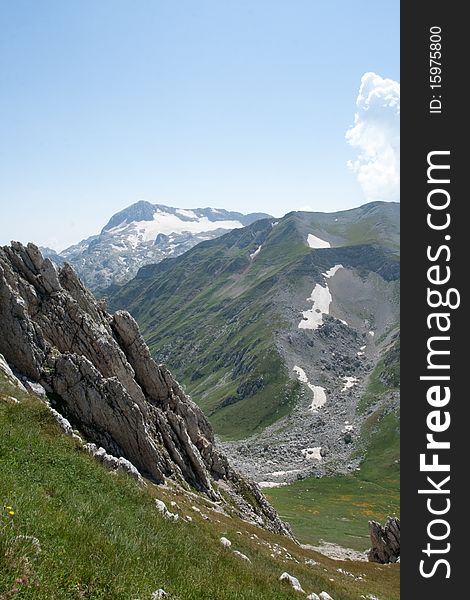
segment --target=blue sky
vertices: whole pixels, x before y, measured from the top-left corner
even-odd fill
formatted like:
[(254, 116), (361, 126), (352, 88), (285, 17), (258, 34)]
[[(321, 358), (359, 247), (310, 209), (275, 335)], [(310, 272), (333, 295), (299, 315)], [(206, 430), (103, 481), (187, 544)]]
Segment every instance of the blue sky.
[(61, 248), (99, 231), (112, 214), (140, 199), (181, 207), (221, 207), (244, 212), (263, 211), (278, 215), (308, 206), (313, 209), (330, 211), (359, 205), (367, 200), (356, 173), (345, 164), (358, 153), (344, 137), (353, 124), (361, 77), (368, 71), (399, 82), (399, 0), (123, 0), (17, 0), (0, 3), (0, 80), (0, 244), (15, 239)]

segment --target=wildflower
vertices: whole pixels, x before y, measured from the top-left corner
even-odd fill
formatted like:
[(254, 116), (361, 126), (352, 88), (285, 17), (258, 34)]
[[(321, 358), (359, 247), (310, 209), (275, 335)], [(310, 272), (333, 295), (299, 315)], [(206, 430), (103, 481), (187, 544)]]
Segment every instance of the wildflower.
[(14, 516), (15, 514), (15, 512), (13, 510), (9, 510), (8, 513), (10, 516)]

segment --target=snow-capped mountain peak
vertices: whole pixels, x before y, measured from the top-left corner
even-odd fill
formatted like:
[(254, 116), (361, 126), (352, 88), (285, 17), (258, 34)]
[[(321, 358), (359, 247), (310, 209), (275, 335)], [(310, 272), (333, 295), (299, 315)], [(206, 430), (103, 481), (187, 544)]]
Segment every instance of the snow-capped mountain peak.
[[(99, 235), (84, 240), (60, 253), (59, 258), (72, 264), (89, 287), (96, 289), (103, 288), (115, 283), (122, 283), (133, 277), (141, 266), (159, 262), (165, 258), (178, 256), (200, 242), (220, 236), (228, 231), (248, 225), (259, 219), (271, 217), (262, 213), (243, 214), (214, 208), (179, 208), (139, 201), (112, 216)], [(57, 261), (56, 256), (50, 258)]]

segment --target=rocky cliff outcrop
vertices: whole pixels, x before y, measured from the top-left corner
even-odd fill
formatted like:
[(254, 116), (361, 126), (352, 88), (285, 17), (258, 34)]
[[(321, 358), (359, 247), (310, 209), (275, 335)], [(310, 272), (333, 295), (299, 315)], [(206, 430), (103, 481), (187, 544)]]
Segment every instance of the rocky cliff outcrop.
[(190, 399), (165, 367), (154, 362), (134, 320), (127, 312), (119, 311), (111, 316), (82, 284), (71, 267), (66, 264), (59, 270), (32, 244), (13, 243), (0, 249), (0, 352), (16, 373), (43, 386), (56, 403), (56, 408), (91, 441), (115, 456), (127, 459), (145, 476), (156, 483), (163, 483), (169, 478), (203, 492), (212, 500), (232, 504), (246, 517), (275, 531), (289, 534), (288, 527), (282, 522), (256, 486), (232, 469), (225, 456), (215, 448), (212, 428), (199, 408)]
[(368, 561), (385, 564), (397, 562), (400, 555), (400, 519), (389, 517), (384, 526), (375, 521), (369, 521), (369, 530), (371, 541), (371, 548), (368, 553)]

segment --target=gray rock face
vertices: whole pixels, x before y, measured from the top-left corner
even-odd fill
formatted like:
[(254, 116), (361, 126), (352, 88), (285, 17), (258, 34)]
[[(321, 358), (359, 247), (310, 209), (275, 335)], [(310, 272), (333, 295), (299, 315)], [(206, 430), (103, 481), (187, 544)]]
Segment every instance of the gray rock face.
[(82, 284), (71, 267), (66, 264), (58, 271), (49, 259), (44, 259), (36, 246), (14, 243), (0, 249), (0, 352), (15, 371), (40, 384), (57, 399), (56, 408), (92, 442), (119, 459), (127, 459), (145, 476), (157, 483), (162, 483), (168, 478), (201, 491), (214, 501), (226, 503), (217, 488), (223, 488), (243, 516), (275, 531), (290, 534), (287, 526), (282, 523), (257, 486), (244, 478), (231, 468), (225, 456), (215, 448), (213, 431), (200, 409), (189, 398), (165, 367), (154, 362), (133, 318), (122, 310), (111, 316)]
[(0, 354), (0, 370), (6, 377), (10, 383), (11, 383), (23, 391), (26, 391), (26, 389), (22, 383), (13, 373), (10, 367), (6, 361), (3, 355)]
[(397, 562), (400, 556), (400, 519), (388, 517), (384, 526), (375, 521), (369, 521), (369, 529), (371, 541), (371, 548), (368, 554), (368, 561), (373, 562), (385, 564)]

